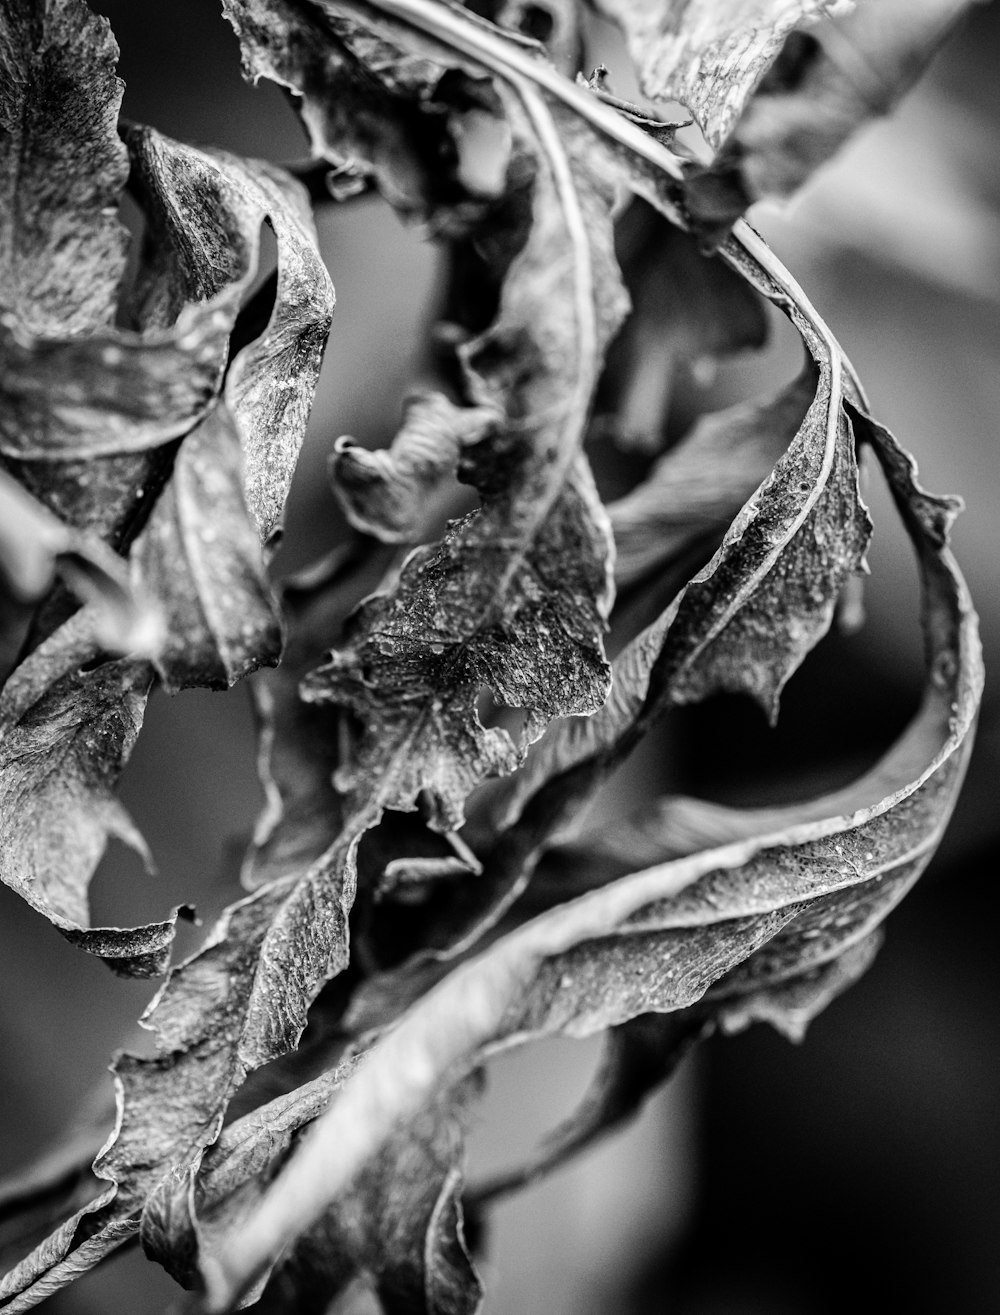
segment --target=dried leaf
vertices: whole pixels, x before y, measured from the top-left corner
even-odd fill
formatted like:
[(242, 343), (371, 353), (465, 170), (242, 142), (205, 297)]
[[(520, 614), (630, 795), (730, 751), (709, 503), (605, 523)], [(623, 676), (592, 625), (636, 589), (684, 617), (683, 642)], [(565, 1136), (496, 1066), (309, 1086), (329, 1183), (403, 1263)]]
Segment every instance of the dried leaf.
[(252, 687), (259, 723), (258, 774), (266, 797), (243, 868), (243, 883), (251, 890), (293, 871), (304, 871), (334, 843), (344, 822), (341, 798), (333, 791), (333, 776), (343, 756), (342, 710), (305, 704), (299, 697), (299, 683), (306, 672), (314, 667), (326, 645), (339, 638), (346, 617), (381, 579), (389, 560), (389, 551), (358, 538), (337, 551), (318, 568), (286, 581), (281, 592), (282, 614), (289, 633), (282, 661), (276, 672), (266, 672)]
[[(137, 178), (155, 239), (154, 254), (148, 257), (139, 312), (143, 322), (169, 322), (185, 304), (242, 295), (257, 272), (260, 228), (266, 219), (274, 230), (279, 258), (273, 308), (263, 331), (235, 353), (226, 373), (225, 397), (241, 433), (247, 506), (262, 543), (270, 545), (280, 530), (280, 518), (301, 444), (334, 308), (334, 289), (321, 258), (305, 191), (286, 174), (266, 162), (242, 159), (224, 151), (193, 148), (173, 141), (149, 129), (133, 129), (127, 134)], [(191, 243), (190, 230), (194, 215), (199, 219), (199, 243)]]
[(41, 7), (14, 0), (5, 0), (0, 10), (0, 308), (24, 331), (33, 334), (83, 334), (106, 324), (113, 318), (118, 284), (124, 271), (127, 235), (115, 212), (128, 172), (127, 154), (116, 132), (123, 85), (115, 75), (118, 49), (106, 19), (92, 14), (83, 0), (54, 0)]
[[(596, 709), (607, 691), (600, 637), (610, 603), (606, 523), (579, 452), (604, 351), (626, 308), (612, 249), (611, 217), (615, 185), (625, 176), (615, 155), (586, 122), (570, 118), (560, 97), (582, 102), (600, 122), (623, 123), (580, 89), (559, 83), (542, 58), (454, 9), (405, 6), (395, 14), (321, 4), (296, 7), (234, 2), (226, 5), (253, 73), (272, 76), (302, 94), (315, 148), (332, 158), (350, 143), (396, 203), (430, 213), (438, 227), (482, 224), (483, 205), (445, 203), (415, 177), (428, 152), (414, 139), (402, 164), (396, 133), (426, 117), (428, 133), (448, 132), (453, 77), (464, 75), (463, 96), (474, 96), (510, 133), (505, 208), (494, 208), (484, 237), (505, 275), (496, 321), (461, 352), (469, 397), (506, 415), (493, 436), (470, 448), (460, 473), (483, 495), (483, 508), (452, 526), (442, 545), (412, 555), (391, 592), (366, 606), (351, 633), (352, 644), (306, 683), (306, 696), (349, 706), (366, 724), (354, 763), (337, 778), (342, 789), (400, 810), (412, 809), (422, 790), (430, 797), (432, 825), (447, 831), (461, 824), (463, 799), (483, 777), (511, 770), (522, 752), (502, 727), (484, 728), (476, 715), (477, 699), (487, 689), (498, 703), (527, 711), (523, 740), (530, 742), (553, 716)], [(346, 124), (340, 90), (346, 81), (354, 108), (366, 87), (369, 100), (364, 127)], [(482, 88), (483, 79), (497, 74), (492, 101)]]
[(596, 0), (598, 10), (623, 28), (644, 94), (654, 100), (677, 100), (693, 113), (711, 146), (717, 150), (727, 140), (758, 83), (763, 78), (790, 33), (830, 14), (852, 8), (848, 0), (741, 0)]
[(655, 465), (646, 480), (625, 497), (608, 506), (616, 547), (616, 578), (619, 588), (638, 582), (669, 564), (691, 541), (729, 525), (795, 438), (816, 391), (816, 372), (809, 368), (791, 385), (772, 398), (740, 404), (702, 417), (689, 434)]
[(211, 1252), (215, 1238), (236, 1226), (252, 1210), (301, 1130), (321, 1114), (354, 1066), (349, 1060), (288, 1094), (277, 1098), (229, 1125), (206, 1153), (200, 1165), (194, 1162), (163, 1178), (149, 1198), (142, 1220), (142, 1241), (147, 1254), (157, 1259), (186, 1289), (197, 1285), (200, 1252)]
[(915, 484), (912, 464), (885, 431), (852, 408), (852, 417), (875, 448), (918, 554), (923, 579), (928, 660), (926, 697), (916, 718), (882, 763), (856, 784), (851, 812), (798, 823), (635, 873), (536, 918), (451, 974), (379, 1042), (310, 1138), (309, 1156), (294, 1156), (257, 1211), (207, 1271), (213, 1310), (222, 1310), (264, 1264), (332, 1202), (386, 1141), (397, 1121), (413, 1116), (434, 1089), (455, 1080), (496, 1049), (555, 1032), (582, 1035), (644, 1013), (684, 1009), (716, 986), (720, 999), (789, 981), (840, 956), (870, 933), (925, 866), (950, 812), (971, 744), (971, 732), (982, 688), (981, 660), (974, 616), (964, 585), (944, 544), (956, 504), (926, 494)]
[(839, 595), (854, 574), (862, 570), (871, 525), (859, 495), (854, 435), (844, 409), (844, 389), (852, 381), (837, 344), (797, 289), (784, 293), (757, 259), (770, 255), (755, 236), (748, 230), (726, 247), (728, 257), (764, 295), (787, 306), (815, 364), (772, 408), (776, 426), (788, 426), (785, 408), (800, 408), (805, 381), (812, 375), (816, 390), (796, 436), (770, 475), (736, 516), (713, 559), (679, 593), (662, 615), (628, 646), (616, 661), (613, 695), (596, 717), (559, 724), (539, 747), (504, 800), (504, 826), (510, 826), (523, 812), (529, 831), (537, 815), (551, 821), (554, 810), (590, 791), (666, 706), (698, 700), (718, 690), (751, 693), (774, 718), (782, 688), (809, 651), (829, 628)]
[[(12, 467), (72, 524), (82, 523), (120, 544), (144, 525), (127, 566), (67, 527), (60, 530), (60, 558), (76, 589), (117, 581), (120, 597), (149, 597), (159, 623), (156, 665), (169, 688), (200, 684), (223, 688), (262, 663), (277, 661), (281, 632), (264, 576), (260, 539), (273, 537), (303, 430), (332, 308), (332, 286), (318, 255), (304, 192), (272, 167), (187, 147), (144, 129), (129, 129), (128, 141), (159, 257), (144, 265), (136, 307), (144, 333), (102, 327), (90, 337), (33, 338), (8, 325), (2, 389), (9, 404), (0, 443)], [(146, 663), (97, 663), (107, 627), (96, 632), (89, 613), (57, 629), (7, 686), (0, 753), (0, 787), (19, 807), (8, 816), (9, 839), (1, 876), (77, 942), (128, 972), (163, 972), (173, 931), (172, 920), (128, 933), (87, 928), (86, 887), (110, 833), (142, 846), (112, 790), (137, 734), (152, 671)], [(241, 300), (257, 271), (260, 225), (268, 217), (277, 231), (279, 268), (274, 306), (264, 336), (236, 352), (219, 399), (229, 340)], [(39, 817), (61, 819), (58, 827), (37, 825)], [(71, 754), (53, 728), (71, 736)]]
[(420, 527), (425, 524), (427, 499), (457, 469), (463, 445), (473, 445), (484, 440), (490, 428), (501, 418), (488, 408), (457, 407), (441, 394), (431, 393), (409, 399), (403, 424), (388, 450), (367, 451), (345, 436), (337, 441), (329, 468), (334, 489), (353, 527), (388, 543), (412, 543), (418, 541)]
[(22, 664), (0, 695), (0, 879), (46, 917), (71, 941), (104, 959), (115, 971), (128, 976), (154, 976), (164, 971), (178, 913), (164, 921), (132, 929), (90, 928), (86, 887), (111, 835), (130, 845), (150, 863), (146, 846), (114, 794), (114, 786), (137, 736), (152, 673), (148, 664), (125, 659), (103, 662), (90, 670), (87, 665), (99, 651), (90, 609), (84, 609)]
[(757, 91), (719, 163), (720, 172), (732, 167), (739, 172), (741, 189), (751, 199), (789, 196), (856, 131), (872, 119), (889, 113), (925, 68), (952, 28), (976, 0), (869, 0), (839, 21), (820, 25), (813, 31), (815, 42), (786, 49), (771, 78)]
[(880, 929), (846, 948), (839, 956), (799, 976), (738, 996), (731, 1005), (723, 1001), (715, 1010), (718, 1026), (723, 1033), (732, 1034), (744, 1030), (755, 1022), (767, 1022), (792, 1042), (801, 1042), (810, 1023), (839, 995), (863, 976), (873, 961), (883, 940)]

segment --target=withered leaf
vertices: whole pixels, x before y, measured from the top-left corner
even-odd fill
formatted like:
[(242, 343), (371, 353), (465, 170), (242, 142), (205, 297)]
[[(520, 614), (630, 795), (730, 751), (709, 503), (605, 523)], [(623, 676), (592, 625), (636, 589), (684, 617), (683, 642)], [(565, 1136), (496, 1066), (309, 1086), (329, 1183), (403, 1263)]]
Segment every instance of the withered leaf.
[(299, 683), (307, 671), (313, 668), (327, 644), (337, 641), (349, 612), (380, 582), (392, 552), (357, 537), (316, 568), (285, 581), (281, 590), (282, 614), (289, 634), (280, 666), (257, 681), (252, 688), (258, 719), (258, 772), (266, 800), (243, 866), (243, 884), (252, 889), (292, 872), (305, 870), (335, 842), (345, 819), (332, 779), (343, 753), (343, 711), (306, 704), (299, 698)]
[(844, 390), (852, 380), (835, 340), (798, 292), (783, 292), (757, 258), (770, 255), (748, 228), (724, 248), (730, 259), (765, 296), (787, 306), (813, 361), (799, 381), (764, 408), (764, 426), (787, 433), (812, 381), (812, 397), (795, 437), (770, 474), (735, 517), (713, 559), (681, 591), (662, 614), (625, 649), (615, 663), (615, 683), (608, 703), (594, 718), (557, 724), (511, 787), (504, 817), (513, 823), (538, 791), (532, 810), (550, 817), (563, 790), (577, 799), (634, 745), (639, 735), (666, 705), (694, 701), (720, 690), (750, 693), (774, 718), (782, 688), (808, 652), (829, 628), (840, 593), (854, 574), (862, 570), (871, 525), (859, 495), (855, 439), (844, 408)]
[[(524, 738), (530, 742), (553, 715), (598, 708), (608, 689), (601, 639), (610, 600), (606, 522), (579, 451), (604, 348), (626, 309), (613, 255), (610, 211), (614, 188), (568, 123), (556, 127), (551, 106), (533, 88), (498, 81), (491, 109), (511, 141), (505, 188), (521, 199), (517, 213), (507, 219), (495, 212), (488, 237), (506, 271), (496, 322), (461, 352), (469, 398), (478, 405), (464, 423), (480, 428), (480, 406), (498, 413), (493, 432), (466, 447), (459, 473), (482, 494), (483, 507), (452, 526), (441, 545), (411, 555), (393, 589), (364, 607), (343, 650), (305, 684), (306, 697), (349, 706), (366, 724), (354, 761), (338, 778), (342, 788), (363, 797), (376, 792), (383, 806), (411, 810), (422, 791), (430, 797), (432, 824), (446, 831), (461, 825), (464, 797), (484, 777), (513, 769), (521, 753), (503, 727), (483, 728), (475, 710), (481, 691), (488, 690), (499, 704), (527, 710)], [(457, 69), (482, 85), (491, 70), (420, 31), (367, 10), (317, 5), (298, 10), (233, 3), (227, 6), (253, 71), (275, 77), (303, 93), (315, 146), (324, 151), (343, 111), (336, 90), (358, 63), (366, 67), (372, 105), (389, 97), (417, 122)], [(377, 172), (389, 169), (386, 143), (356, 142)], [(477, 22), (454, 10), (448, 19), (478, 32)], [(447, 107), (437, 104), (435, 126)]]
[(608, 506), (616, 547), (615, 577), (619, 587), (635, 584), (670, 563), (694, 539), (729, 525), (793, 440), (815, 394), (816, 379), (813, 369), (808, 369), (776, 397), (736, 405), (724, 411), (703, 416), (679, 444), (657, 462), (647, 478), (627, 496)]
[(124, 271), (127, 234), (115, 211), (128, 171), (127, 154), (116, 132), (123, 85), (115, 75), (118, 49), (106, 19), (93, 14), (82, 0), (55, 0), (41, 7), (15, 0), (5, 0), (0, 9), (0, 310), (30, 334), (78, 334), (91, 331), (113, 319), (118, 284)]
[(982, 689), (981, 659), (974, 613), (945, 541), (956, 504), (925, 494), (915, 482), (912, 463), (883, 429), (851, 407), (862, 436), (874, 446), (916, 550), (923, 582), (928, 675), (923, 705), (911, 725), (881, 763), (835, 801), (844, 811), (816, 818), (816, 808), (806, 807), (804, 820), (634, 873), (537, 917), (449, 975), (382, 1038), (316, 1128), (307, 1156), (294, 1156), (258, 1209), (209, 1270), (214, 1309), (222, 1310), (264, 1264), (326, 1208), (387, 1140), (398, 1120), (413, 1116), (434, 1089), (458, 1078), (494, 1050), (555, 1032), (580, 1036), (644, 1013), (686, 1009), (712, 989), (720, 1000), (801, 978), (866, 939), (927, 863), (950, 812), (971, 746), (971, 733)]
[[(332, 288), (319, 257), (302, 190), (272, 167), (187, 148), (148, 130), (130, 129), (128, 139), (151, 226), (161, 237), (160, 259), (145, 268), (144, 333), (104, 327), (89, 337), (31, 338), (12, 328), (3, 361), (6, 423), (2, 450), (16, 470), (68, 519), (121, 542), (146, 522), (121, 573), (150, 603), (159, 627), (154, 661), (169, 688), (200, 684), (224, 688), (263, 662), (277, 661), (280, 628), (263, 572), (261, 540), (273, 537), (304, 426), (332, 307)], [(114, 799), (113, 787), (133, 745), (153, 671), (146, 662), (103, 663), (92, 611), (56, 630), (8, 684), (0, 761), (0, 786), (14, 801), (2, 877), (81, 945), (127, 971), (163, 972), (173, 922), (125, 933), (87, 928), (86, 889), (109, 834), (141, 843)], [(257, 272), (260, 224), (269, 217), (278, 235), (279, 272), (275, 301), (264, 337), (238, 351), (222, 386), (230, 335), (242, 297)], [(67, 571), (79, 576), (99, 557), (81, 555), (82, 539), (67, 528)], [(268, 387), (295, 366), (288, 388)], [(168, 235), (168, 215), (187, 226)], [(38, 818), (59, 819), (59, 826), (38, 826)], [(68, 754), (55, 726), (70, 737)]]
[(388, 543), (411, 543), (419, 540), (419, 532), (427, 518), (427, 500), (457, 469), (463, 445), (481, 442), (500, 417), (489, 408), (457, 407), (440, 393), (430, 393), (408, 399), (404, 420), (389, 449), (370, 451), (357, 445), (345, 436), (338, 440), (329, 466), (333, 487), (353, 527)]
[(596, 0), (598, 10), (622, 27), (645, 95), (652, 99), (681, 101), (694, 115), (710, 144), (717, 150), (730, 135), (752, 93), (780, 51), (788, 33), (848, 6), (843, 0)]
[(144, 1248), (187, 1289), (198, 1284), (200, 1252), (211, 1252), (215, 1238), (234, 1227), (251, 1211), (299, 1133), (325, 1109), (354, 1065), (348, 1060), (286, 1095), (275, 1098), (226, 1127), (201, 1161), (188, 1164), (165, 1176), (150, 1196), (143, 1214), (141, 1229)]
[[(52, 922), (70, 940), (99, 956), (124, 975), (149, 976), (164, 971), (176, 918), (129, 930), (89, 927), (86, 887), (110, 836), (116, 836), (149, 858), (143, 841), (114, 794), (114, 785), (136, 739), (152, 674), (149, 664), (127, 659), (104, 662), (89, 671), (87, 665), (99, 652), (90, 608), (83, 609), (22, 664), (0, 695), (0, 878)], [(59, 818), (59, 826), (40, 825), (39, 819)]]
[(820, 24), (809, 32), (812, 39), (789, 45), (746, 109), (717, 165), (718, 174), (737, 173), (741, 190), (748, 199), (789, 196), (855, 132), (873, 118), (889, 113), (925, 68), (953, 26), (977, 0), (868, 0), (835, 21)]
[(122, 1053), (114, 1065), (118, 1106), (117, 1128), (94, 1163), (94, 1173), (109, 1184), (97, 1198), (37, 1247), (0, 1285), (0, 1301), (9, 1296), (13, 1313), (33, 1306), (37, 1289), (48, 1294), (102, 1261), (111, 1250), (139, 1231), (145, 1201), (163, 1202), (156, 1190), (169, 1174), (171, 1183), (199, 1165), (204, 1148), (217, 1138), (228, 1101), (247, 1073), (293, 1048), (305, 1024), (307, 1007), (324, 981), (347, 965), (347, 912), (353, 898), (353, 846), (329, 855), (305, 874), (271, 883), (226, 911), (199, 953), (172, 971), (142, 1020), (155, 1032), (160, 1053), (150, 1060)]

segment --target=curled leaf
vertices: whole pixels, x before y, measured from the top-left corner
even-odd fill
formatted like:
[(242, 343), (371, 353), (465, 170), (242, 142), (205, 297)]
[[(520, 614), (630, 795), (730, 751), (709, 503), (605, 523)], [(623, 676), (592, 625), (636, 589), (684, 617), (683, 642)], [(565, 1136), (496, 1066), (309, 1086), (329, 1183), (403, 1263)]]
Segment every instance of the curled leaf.
[(622, 27), (644, 92), (651, 100), (678, 100), (692, 112), (710, 144), (717, 149), (728, 139), (746, 104), (791, 33), (832, 13), (852, 8), (849, 0), (721, 0), (596, 0), (599, 10)]
[(414, 543), (419, 527), (426, 522), (426, 500), (448, 476), (455, 473), (463, 446), (482, 442), (490, 427), (500, 418), (488, 408), (457, 407), (441, 394), (429, 394), (409, 399), (403, 424), (388, 450), (370, 452), (345, 437), (338, 439), (330, 465), (332, 485), (353, 527), (389, 543)]
[(166, 920), (134, 929), (90, 928), (86, 893), (90, 877), (111, 835), (131, 845), (150, 863), (147, 848), (114, 793), (114, 785), (136, 739), (152, 674), (149, 664), (127, 659), (101, 662), (91, 669), (87, 665), (99, 653), (89, 609), (84, 609), (20, 666), (0, 695), (0, 879), (45, 916), (70, 940), (104, 959), (115, 971), (128, 976), (154, 976), (164, 971), (178, 913)]
[(638, 582), (668, 564), (693, 540), (730, 524), (794, 439), (815, 393), (815, 374), (810, 368), (776, 397), (737, 405), (702, 417), (690, 433), (655, 465), (647, 478), (627, 496), (608, 506), (616, 547), (616, 579), (620, 588)]
[[(513, 786), (504, 804), (507, 826), (524, 812), (526, 828), (589, 791), (626, 752), (665, 706), (697, 700), (719, 690), (749, 693), (774, 717), (782, 687), (832, 623), (837, 600), (848, 581), (863, 568), (871, 523), (859, 496), (855, 438), (844, 407), (844, 390), (853, 380), (837, 344), (797, 289), (782, 290), (757, 258), (770, 254), (747, 229), (725, 249), (733, 262), (763, 294), (786, 306), (814, 361), (800, 380), (750, 421), (787, 433), (812, 381), (812, 400), (787, 451), (736, 516), (711, 561), (681, 591), (660, 616), (616, 659), (613, 695), (595, 718), (563, 723), (548, 736)], [(737, 427), (748, 417), (735, 414)]]
[(928, 674), (924, 703), (912, 724), (882, 762), (852, 788), (850, 811), (791, 824), (783, 830), (742, 839), (633, 874), (542, 914), (454, 972), (407, 1013), (396, 1028), (380, 1041), (310, 1138), (308, 1155), (295, 1156), (267, 1194), (257, 1212), (208, 1269), (213, 1310), (223, 1310), (262, 1266), (336, 1198), (389, 1136), (396, 1123), (415, 1112), (433, 1089), (455, 1080), (497, 1049), (556, 1032), (579, 1036), (643, 1013), (683, 1010), (715, 987), (720, 998), (791, 979), (838, 957), (870, 933), (925, 866), (952, 806), (971, 744), (971, 733), (983, 683), (974, 612), (945, 543), (955, 504), (926, 495), (915, 483), (912, 464), (884, 430), (853, 410), (866, 439), (874, 445), (916, 549), (923, 578)]

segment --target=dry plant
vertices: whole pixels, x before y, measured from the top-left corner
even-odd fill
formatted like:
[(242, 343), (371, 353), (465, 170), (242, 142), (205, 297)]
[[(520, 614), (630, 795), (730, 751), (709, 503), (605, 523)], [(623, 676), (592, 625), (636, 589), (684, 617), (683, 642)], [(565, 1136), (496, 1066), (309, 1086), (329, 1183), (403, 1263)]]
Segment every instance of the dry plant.
[[(628, 1118), (701, 1036), (766, 1020), (793, 1037), (872, 961), (885, 917), (925, 868), (951, 811), (968, 756), (982, 680), (975, 616), (946, 541), (957, 503), (923, 491), (907, 454), (868, 412), (861, 384), (827, 325), (742, 214), (755, 199), (789, 195), (857, 128), (906, 90), (966, 3), (944, 0), (590, 0), (625, 35), (645, 102), (619, 97), (606, 70), (581, 69), (591, 11), (579, 0), (223, 0), (249, 76), (286, 87), (308, 132), (312, 158), (295, 170), (186, 144), (120, 119), (116, 44), (82, 0), (0, 1), (0, 446), (0, 528), (6, 680), (0, 699), (0, 877), (75, 944), (123, 975), (165, 978), (144, 1017), (159, 1051), (115, 1060), (117, 1115), (100, 1151), (83, 1134), (7, 1190), (4, 1213), (35, 1230), (0, 1285), (0, 1310), (25, 1311), (135, 1239), (209, 1310), (327, 1311), (369, 1289), (387, 1315), (470, 1315), (483, 1296), (462, 1223)], [(927, 689), (913, 722), (874, 768), (835, 794), (784, 807), (738, 810), (687, 798), (658, 798), (597, 829), (587, 805), (665, 709), (723, 691), (748, 693), (776, 718), (782, 687), (834, 622), (852, 620), (871, 527), (858, 487), (860, 457), (881, 468), (913, 547), (922, 583)], [(332, 558), (275, 588), (267, 576), (335, 305), (311, 212), (373, 190), (441, 245), (447, 275), (432, 347), (438, 385), (413, 397), (391, 445), (373, 453), (342, 438), (331, 456), (332, 483), (352, 529)], [(242, 868), (245, 888), (189, 960), (169, 966), (177, 917), (127, 929), (90, 925), (87, 887), (110, 835), (146, 851), (115, 793), (152, 689), (223, 688), (266, 667), (254, 680), (265, 809)], [(528, 1159), (484, 1183), (463, 1184), (463, 1137), (488, 1056), (539, 1037), (605, 1033), (606, 1057), (582, 1106)], [(667, 436), (672, 383), (686, 371), (765, 342), (770, 303), (801, 337), (802, 370), (782, 391), (702, 416), (677, 442)], [(590, 464), (636, 472), (632, 490), (605, 505)], [(126, 193), (145, 224), (133, 255), (118, 211)], [(261, 225), (274, 231), (276, 269), (262, 268)], [(690, 112), (701, 135), (660, 112), (669, 101)]]

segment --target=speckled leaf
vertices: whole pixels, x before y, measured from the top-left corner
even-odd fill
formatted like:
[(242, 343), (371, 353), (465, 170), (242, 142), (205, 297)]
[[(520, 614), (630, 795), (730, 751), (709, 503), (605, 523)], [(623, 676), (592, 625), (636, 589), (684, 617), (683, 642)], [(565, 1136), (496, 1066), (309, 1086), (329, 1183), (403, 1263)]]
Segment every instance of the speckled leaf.
[(622, 27), (645, 94), (651, 99), (678, 100), (692, 112), (710, 144), (717, 150), (729, 136), (746, 103), (780, 51), (788, 34), (829, 14), (849, 8), (849, 0), (747, 0), (596, 0), (598, 10)]
[(692, 170), (687, 194), (691, 215), (710, 229), (723, 228), (752, 202), (765, 197), (785, 198), (794, 192), (859, 129), (875, 118), (889, 113), (922, 72), (952, 28), (977, 0), (867, 0), (840, 20), (822, 23), (790, 40), (748, 104), (712, 167)]
[(2, 0), (0, 7), (0, 306), (22, 330), (34, 334), (83, 334), (112, 321), (118, 285), (124, 270), (127, 235), (115, 212), (128, 172), (127, 154), (116, 132), (123, 85), (115, 75), (118, 50), (106, 19), (93, 14), (82, 0), (57, 0), (41, 5), (25, 0)]
[(585, 1035), (643, 1013), (683, 1010), (707, 995), (731, 1008), (734, 997), (800, 979), (867, 938), (924, 867), (941, 837), (963, 774), (982, 688), (982, 665), (974, 612), (945, 542), (956, 503), (925, 494), (915, 482), (912, 463), (884, 430), (852, 407), (851, 417), (875, 449), (916, 550), (922, 575), (928, 675), (922, 707), (885, 759), (847, 790), (827, 800), (802, 808), (804, 820), (634, 873), (542, 914), (460, 967), (421, 1000), (374, 1048), (310, 1137), (309, 1155), (296, 1155), (208, 1272), (212, 1310), (221, 1310), (289, 1240), (301, 1234), (387, 1142), (397, 1121), (413, 1116), (439, 1085), (455, 1080), (493, 1051), (546, 1034)]
[[(334, 307), (333, 287), (317, 248), (316, 234), (304, 189), (275, 166), (211, 149), (198, 149), (172, 141), (148, 128), (128, 130), (136, 182), (149, 220), (149, 246), (133, 309), (141, 323), (157, 326), (172, 322), (188, 303), (212, 302), (233, 289), (239, 299), (258, 271), (261, 225), (267, 220), (275, 232), (278, 262), (274, 304), (266, 325), (235, 353), (226, 373), (225, 398), (241, 432), (247, 507), (263, 544), (271, 543), (280, 530), (281, 515), (305, 428)], [(198, 244), (191, 242), (192, 216), (198, 216)]]
[(186, 1288), (197, 1285), (201, 1252), (211, 1254), (215, 1239), (240, 1223), (252, 1210), (301, 1131), (323, 1112), (355, 1065), (350, 1058), (320, 1076), (271, 1101), (227, 1126), (199, 1163), (189, 1163), (166, 1175), (151, 1195), (143, 1214), (141, 1228), (143, 1247)]
[(324, 982), (347, 964), (347, 914), (354, 892), (354, 844), (333, 849), (305, 873), (268, 884), (224, 913), (201, 951), (171, 972), (142, 1020), (156, 1035), (158, 1055), (150, 1059), (122, 1053), (113, 1065), (119, 1106), (115, 1131), (94, 1163), (94, 1173), (111, 1185), (76, 1218), (55, 1232), (6, 1278), (0, 1296), (20, 1294), (10, 1309), (19, 1311), (34, 1303), (29, 1285), (43, 1283), (48, 1294), (101, 1261), (111, 1248), (139, 1231), (144, 1204), (167, 1176), (173, 1181), (199, 1165), (204, 1148), (217, 1138), (229, 1099), (248, 1073), (293, 1048), (305, 1024), (308, 1006)]
[[(510, 140), (503, 209), (494, 209), (483, 235), (505, 275), (496, 322), (460, 352), (469, 398), (500, 413), (492, 434), (465, 446), (459, 471), (483, 496), (483, 508), (452, 526), (442, 544), (411, 555), (393, 589), (364, 608), (343, 651), (305, 684), (306, 696), (350, 706), (366, 724), (353, 766), (338, 777), (343, 790), (379, 797), (388, 808), (411, 809), (422, 790), (430, 797), (433, 824), (446, 831), (460, 825), (464, 798), (483, 777), (511, 770), (522, 752), (502, 727), (483, 728), (475, 709), (481, 691), (528, 714), (523, 738), (530, 742), (552, 716), (595, 710), (608, 692), (601, 639), (610, 600), (606, 522), (579, 452), (604, 351), (626, 308), (612, 248), (611, 209), (620, 166), (588, 129), (524, 79), (497, 77), (493, 100), (481, 85), (494, 71), (491, 59), (411, 22), (363, 6), (231, 4), (227, 6), (253, 71), (278, 78), (304, 95), (305, 114), (317, 149), (333, 154), (333, 134), (344, 150), (343, 106), (334, 95), (345, 74), (345, 48), (367, 69), (367, 80), (418, 124), (422, 113), (435, 131), (447, 131), (446, 75), (460, 70)], [(398, 160), (383, 137), (393, 126), (383, 114), (378, 143), (349, 138), (397, 203), (403, 185), (388, 179)], [(480, 43), (487, 32), (502, 57), (524, 48), (456, 10), (428, 9)], [(448, 219), (476, 232), (476, 207), (458, 212), (456, 197)], [(411, 143), (412, 170), (426, 166), (416, 143)], [(523, 55), (551, 76), (553, 70), (532, 52)]]
[(845, 366), (837, 344), (796, 288), (793, 302), (757, 261), (767, 251), (748, 228), (724, 250), (762, 293), (786, 305), (815, 363), (775, 406), (775, 422), (786, 433), (811, 376), (814, 390), (798, 432), (772, 472), (735, 517), (714, 557), (617, 659), (612, 697), (594, 718), (561, 723), (550, 732), (513, 786), (505, 805), (505, 822), (512, 822), (538, 793), (530, 811), (551, 819), (562, 789), (576, 798), (618, 762), (665, 706), (694, 701), (721, 690), (751, 694), (774, 718), (782, 688), (809, 651), (829, 629), (840, 593), (855, 574), (862, 570), (871, 525), (859, 495), (855, 439), (844, 408)]
[(530, 549), (516, 554), (496, 542), (499, 526), (512, 523), (517, 508), (503, 498), (484, 503), (487, 510), (454, 523), (440, 546), (416, 550), (406, 563), (394, 590), (364, 603), (351, 634), (351, 648), (336, 651), (302, 686), (306, 700), (346, 706), (363, 718), (364, 735), (352, 761), (338, 772), (337, 786), (358, 799), (375, 798), (382, 807), (410, 810), (423, 790), (430, 796), (432, 826), (450, 831), (462, 824), (464, 799), (483, 778), (513, 770), (521, 752), (503, 728), (484, 729), (475, 710), (480, 692), (488, 689), (501, 705), (529, 709), (526, 739), (536, 738), (547, 719), (573, 709), (599, 707), (606, 690), (606, 668), (596, 635), (609, 602), (602, 557), (608, 552), (602, 510), (585, 463), (579, 458), (542, 527), (530, 527)]
[(149, 861), (143, 841), (114, 794), (114, 785), (136, 739), (152, 674), (149, 664), (123, 659), (88, 666), (101, 652), (90, 607), (83, 610), (21, 664), (0, 695), (0, 879), (52, 922), (71, 941), (104, 959), (115, 971), (132, 977), (161, 974), (168, 958), (176, 917), (136, 929), (90, 928), (86, 887), (111, 835), (132, 846)]
[(333, 288), (318, 253), (304, 191), (272, 166), (183, 145), (148, 129), (131, 128), (127, 135), (136, 184), (157, 254), (143, 264), (131, 311), (141, 332), (102, 327), (86, 337), (32, 337), (14, 325), (2, 325), (0, 451), (22, 481), (66, 522), (92, 529), (116, 545), (138, 521), (170, 472), (170, 455), (163, 445), (190, 432), (218, 397), (239, 305), (257, 273), (260, 225), (268, 217), (277, 234), (279, 267), (275, 303), (265, 332), (240, 350), (228, 368), (225, 394), (242, 433), (248, 506), (263, 539), (274, 537), (304, 429), (333, 308)]

